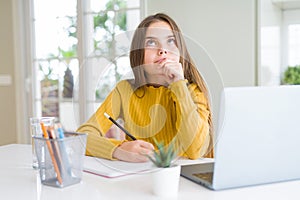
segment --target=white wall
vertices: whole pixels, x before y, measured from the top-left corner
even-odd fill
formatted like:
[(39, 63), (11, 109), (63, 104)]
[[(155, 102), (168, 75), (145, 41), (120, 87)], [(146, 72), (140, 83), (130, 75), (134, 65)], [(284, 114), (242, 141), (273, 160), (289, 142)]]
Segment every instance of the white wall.
[[(225, 86), (252, 86), (257, 84), (257, 26), (256, 22), (257, 4), (257, 0), (183, 0), (147, 0), (146, 11), (146, 15), (153, 14), (159, 12), (163, 12), (171, 16), (179, 25), (184, 35), (187, 35), (205, 48), (220, 72)], [(207, 82), (212, 96), (214, 115), (217, 119), (220, 89), (215, 70), (211, 70), (204, 78), (208, 80)], [(193, 57), (197, 64), (203, 61), (201, 50), (199, 56), (197, 56), (199, 48), (194, 47), (189, 49)], [(206, 60), (210, 68), (212, 67), (210, 62)]]
[(221, 73), (226, 86), (248, 86), (255, 85), (256, 73), (256, 1), (252, 0), (202, 0), (147, 0), (147, 15), (159, 12), (164, 12), (172, 17), (179, 25), (183, 33), (189, 36), (204, 46), (212, 58), (215, 62)]
[(15, 91), (15, 87), (14, 80), (15, 82), (14, 72), (15, 68), (14, 57), (13, 23), (12, 6), (12, 1), (0, 1), (0, 25), (1, 29), (0, 34), (0, 75), (5, 77), (9, 77), (11, 80), (4, 84), (2, 82), (0, 85), (0, 92), (1, 96), (0, 103), (0, 125), (1, 129), (0, 134), (0, 145), (12, 143), (17, 143), (16, 132), (16, 120)]

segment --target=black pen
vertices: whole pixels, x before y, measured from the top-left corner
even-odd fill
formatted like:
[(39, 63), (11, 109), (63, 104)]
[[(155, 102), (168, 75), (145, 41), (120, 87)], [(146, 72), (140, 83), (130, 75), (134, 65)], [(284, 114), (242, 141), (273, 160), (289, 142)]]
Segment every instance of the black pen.
[(105, 116), (106, 117), (111, 121), (118, 127), (128, 136), (133, 140), (136, 140), (136, 138), (132, 135), (125, 129), (112, 118), (105, 112), (104, 114)]

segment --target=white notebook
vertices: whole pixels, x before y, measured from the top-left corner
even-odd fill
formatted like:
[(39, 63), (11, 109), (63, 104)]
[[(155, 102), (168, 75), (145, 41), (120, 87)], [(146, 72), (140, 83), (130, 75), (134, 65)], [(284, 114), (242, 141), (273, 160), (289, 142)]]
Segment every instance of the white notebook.
[[(83, 171), (89, 173), (108, 178), (114, 178), (133, 174), (137, 174), (148, 173), (156, 170), (160, 170), (151, 162), (139, 163), (133, 163), (121, 161), (114, 161), (100, 158), (85, 156), (84, 161), (84, 167)], [(192, 160), (181, 158), (177, 160), (176, 159), (175, 164), (180, 165), (195, 164), (200, 163), (213, 162), (213, 159), (207, 158), (195, 160)]]

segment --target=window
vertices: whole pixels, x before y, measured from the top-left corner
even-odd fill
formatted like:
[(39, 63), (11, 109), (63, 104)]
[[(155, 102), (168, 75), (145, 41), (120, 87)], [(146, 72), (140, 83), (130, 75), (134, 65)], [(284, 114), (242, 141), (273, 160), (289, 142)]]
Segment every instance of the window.
[(279, 85), (280, 83), (280, 32), (280, 28), (277, 26), (271, 26), (269, 27), (262, 27), (261, 30), (261, 66), (260, 70), (261, 70), (260, 84), (263, 85)]
[(283, 63), (282, 70), (282, 82), (285, 84), (300, 84), (300, 28), (300, 9), (297, 9), (293, 10), (287, 10), (283, 11), (283, 60), (282, 65)]
[(289, 66), (293, 66), (298, 65), (300, 64), (300, 18), (299, 20), (299, 24), (292, 24), (288, 25), (288, 30), (287, 28), (288, 34), (288, 57), (287, 59), (288, 61), (287, 65)]
[[(260, 32), (260, 57), (261, 65), (259, 71), (259, 81), (260, 85), (276, 85), (285, 84), (284, 79), (286, 82), (285, 73), (289, 66), (293, 66), (300, 65), (300, 4), (293, 1), (275, 1), (265, 0), (260, 2), (260, 14), (259, 18), (261, 27)], [(299, 80), (300, 74), (298, 69), (292, 69), (288, 76), (289, 77), (293, 77), (292, 79)], [(295, 81), (290, 81), (289, 79), (288, 84), (295, 84)]]
[(126, 31), (134, 30), (138, 24), (141, 18), (141, 5), (140, 0), (50, 0), (43, 1), (36, 0), (32, 0), (33, 17), (31, 22), (33, 29), (33, 40), (34, 58), (32, 58), (33, 68), (33, 85), (34, 107), (33, 115), (38, 116), (54, 116), (58, 118), (67, 130), (73, 130), (93, 113), (112, 88), (130, 68), (128, 56), (129, 49), (128, 42), (124, 45), (118, 45), (123, 42), (118, 41)]
[(283, 42), (284, 44), (283, 49), (285, 53), (285, 57), (283, 61), (283, 65), (284, 69), (288, 66), (292, 66), (299, 65), (300, 63), (300, 16), (300, 10), (287, 10), (283, 12)]

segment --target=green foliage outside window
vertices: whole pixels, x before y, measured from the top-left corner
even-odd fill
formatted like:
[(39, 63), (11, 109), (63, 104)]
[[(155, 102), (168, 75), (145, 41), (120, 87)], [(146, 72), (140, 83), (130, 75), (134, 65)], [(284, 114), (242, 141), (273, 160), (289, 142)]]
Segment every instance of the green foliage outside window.
[(290, 66), (285, 70), (283, 78), (283, 84), (296, 85), (300, 85), (300, 65), (295, 65), (297, 66)]
[(105, 33), (102, 39), (94, 39), (94, 48), (96, 53), (102, 57), (106, 59), (111, 63), (111, 67), (107, 75), (102, 78), (101, 83), (101, 87), (96, 90), (96, 99), (101, 101), (105, 99), (108, 92), (113, 89), (114, 85), (111, 81), (111, 76), (114, 76), (115, 83), (119, 81), (122, 75), (118, 71), (118, 64), (116, 58), (121, 57), (120, 52), (124, 52), (124, 50), (117, 47), (116, 42), (116, 37), (119, 32), (127, 31), (126, 1), (122, 0), (111, 0), (106, 3), (105, 10), (101, 11), (94, 16), (94, 31), (97, 32), (97, 30), (104, 30)]

